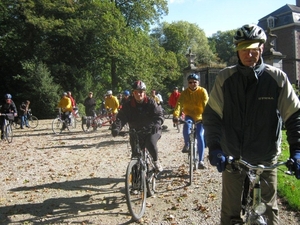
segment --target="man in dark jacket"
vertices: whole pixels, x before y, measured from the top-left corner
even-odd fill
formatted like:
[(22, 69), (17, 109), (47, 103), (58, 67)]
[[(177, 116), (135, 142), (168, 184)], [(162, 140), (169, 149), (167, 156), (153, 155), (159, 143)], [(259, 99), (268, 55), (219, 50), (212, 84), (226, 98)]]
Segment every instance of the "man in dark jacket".
[[(162, 129), (161, 126), (164, 121), (162, 110), (157, 104), (154, 100), (147, 97), (145, 91), (147, 86), (141, 81), (137, 81), (132, 85), (133, 93), (133, 97), (127, 102), (125, 102), (117, 115), (116, 121), (112, 124), (112, 134), (114, 137), (118, 135), (123, 126), (128, 122), (129, 128), (133, 128), (137, 130), (147, 129), (152, 130), (151, 134), (150, 134), (145, 137), (140, 137), (141, 142), (145, 143), (145, 147), (146, 147), (153, 158), (154, 163), (157, 170), (161, 172), (163, 169), (158, 160), (158, 154), (157, 143), (161, 136)], [(130, 143), (133, 147), (133, 140), (130, 136)], [(136, 153), (132, 151), (133, 157)]]
[(96, 102), (94, 98), (93, 97), (93, 92), (89, 92), (89, 93), (88, 97), (84, 100), (85, 112), (86, 116), (94, 116), (95, 112), (94, 112), (95, 110)]
[[(205, 132), (205, 138), (209, 151), (209, 159), (211, 164), (217, 167), (218, 171), (222, 173), (222, 192), (221, 225), (231, 224), (230, 220), (235, 218), (239, 219), (241, 210), (241, 195), (244, 180), (246, 176), (245, 172), (229, 172), (225, 169), (227, 165), (227, 155), (236, 158), (241, 158), (252, 164), (273, 164), (277, 162), (277, 157), (280, 153), (281, 123), (282, 118), (285, 123), (290, 151), (290, 156), (294, 161), (293, 167), (296, 178), (300, 179), (300, 102), (291, 85), (286, 74), (282, 71), (272, 66), (264, 64), (262, 57), (263, 49), (266, 38), (264, 30), (256, 25), (250, 24), (239, 28), (234, 37), (234, 42), (239, 60), (237, 65), (225, 68), (218, 75), (203, 114), (203, 121)], [(265, 182), (261, 182), (262, 198), (266, 203), (266, 215), (268, 219), (268, 224), (276, 225), (281, 224), (278, 217), (277, 194), (277, 170), (263, 172), (261, 178)]]

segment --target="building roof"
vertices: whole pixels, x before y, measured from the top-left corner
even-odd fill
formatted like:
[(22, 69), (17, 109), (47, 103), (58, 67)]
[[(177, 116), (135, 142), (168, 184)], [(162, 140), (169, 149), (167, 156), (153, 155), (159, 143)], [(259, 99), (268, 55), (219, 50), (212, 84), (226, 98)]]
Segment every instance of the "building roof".
[(300, 7), (299, 7), (295, 5), (287, 4), (269, 14), (260, 19), (258, 25), (266, 29), (267, 27), (267, 19), (270, 17), (274, 17), (275, 21), (274, 27), (279, 27), (291, 24), (299, 24), (300, 26)]

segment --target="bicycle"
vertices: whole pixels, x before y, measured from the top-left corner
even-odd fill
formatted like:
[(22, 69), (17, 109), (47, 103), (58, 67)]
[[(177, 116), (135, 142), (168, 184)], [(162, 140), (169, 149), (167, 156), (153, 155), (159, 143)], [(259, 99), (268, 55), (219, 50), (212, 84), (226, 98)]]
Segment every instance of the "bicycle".
[(4, 127), (3, 132), (4, 132), (3, 134), (5, 138), (8, 142), (9, 143), (11, 143), (13, 139), (13, 135), (12, 124), (11, 126), (13, 119), (14, 121), (14, 117), (13, 113), (0, 113), (0, 116), (3, 116), (4, 118)]
[[(39, 122), (37, 117), (32, 114), (31, 109), (28, 109), (27, 116), (28, 124), (30, 128), (36, 128), (38, 126)], [(15, 117), (15, 118), (12, 124), (14, 128), (18, 129), (19, 127), (20, 129), (21, 123), (21, 118), (19, 117)]]
[(85, 132), (95, 131), (98, 129), (96, 128), (100, 128), (103, 126), (109, 126), (113, 123), (114, 119), (112, 111), (106, 111), (101, 114), (97, 115), (95, 111), (94, 112), (94, 116), (86, 116), (82, 117), (82, 130)]
[(155, 168), (153, 160), (151, 156), (146, 148), (140, 146), (139, 137), (141, 135), (146, 135), (151, 133), (151, 130), (143, 130), (137, 131), (134, 129), (130, 129), (129, 132), (130, 136), (134, 139), (134, 144), (135, 148), (134, 150), (137, 155), (132, 157), (128, 165), (126, 172), (125, 186), (125, 190), (126, 200), (128, 208), (133, 220), (137, 221), (142, 218), (146, 208), (146, 198), (151, 196), (155, 193), (155, 189), (157, 176), (159, 172)]
[(261, 183), (260, 175), (265, 171), (271, 171), (275, 169), (280, 166), (285, 165), (288, 167), (288, 171), (286, 171), (286, 174), (293, 175), (292, 169), (293, 161), (292, 159), (288, 159), (287, 161), (283, 162), (279, 162), (270, 166), (261, 164), (257, 165), (253, 165), (247, 162), (242, 159), (234, 159), (232, 156), (227, 157), (227, 161), (231, 166), (231, 168), (226, 167), (228, 172), (235, 171), (240, 171), (245, 170), (247, 175), (246, 179), (247, 179), (244, 183), (244, 191), (242, 195), (241, 206), (242, 204), (242, 218), (236, 219), (231, 219), (231, 225), (239, 225), (243, 224), (250, 225), (267, 225), (267, 218), (264, 214), (266, 210), (266, 205), (261, 197), (261, 188), (260, 181)]
[(78, 107), (74, 107), (72, 112), (73, 116), (76, 120), (77, 122), (81, 122), (82, 119), (79, 113), (79, 111)]
[[(58, 134), (62, 133), (63, 129), (62, 130), (63, 126), (69, 131), (70, 131), (70, 128), (76, 128), (76, 120), (70, 112), (69, 119), (67, 115), (65, 119), (62, 119), (63, 116), (62, 115), (61, 109), (59, 109), (59, 112), (57, 116), (52, 122), (52, 130), (54, 134)], [(70, 122), (69, 124), (69, 120), (70, 118)]]
[[(193, 173), (197, 168), (199, 162), (198, 157), (196, 131), (196, 126), (197, 124), (203, 122), (200, 120), (192, 124), (189, 136), (189, 143), (188, 141), (189, 148), (188, 153), (189, 171), (189, 184), (192, 185), (193, 177)], [(188, 123), (192, 121), (187, 121), (180, 119), (178, 123), (176, 124)]]

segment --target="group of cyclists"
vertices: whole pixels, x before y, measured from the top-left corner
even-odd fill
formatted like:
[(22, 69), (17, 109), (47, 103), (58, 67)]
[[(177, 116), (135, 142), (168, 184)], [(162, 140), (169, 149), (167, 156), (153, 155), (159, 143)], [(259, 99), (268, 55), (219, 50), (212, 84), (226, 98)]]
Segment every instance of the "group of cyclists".
[[(279, 124), (282, 117), (285, 121), (293, 166), (296, 178), (300, 180), (300, 102), (286, 76), (282, 71), (265, 64), (262, 59), (263, 45), (267, 39), (263, 30), (255, 25), (246, 25), (236, 31), (234, 42), (239, 60), (236, 66), (226, 68), (220, 72), (209, 97), (205, 88), (199, 86), (200, 78), (198, 74), (192, 73), (187, 76), (188, 87), (180, 93), (176, 86), (169, 98), (168, 103), (173, 110), (173, 121), (175, 125), (180, 122), (180, 117), (183, 112), (185, 121), (182, 132), (184, 144), (181, 153), (187, 153), (189, 149), (189, 136), (192, 124), (196, 125), (196, 132), (198, 156), (198, 169), (205, 169), (204, 156), (204, 150), (207, 143), (209, 150), (209, 160), (212, 165), (217, 167), (218, 171), (222, 172), (223, 188), (222, 195), (221, 224), (230, 224), (230, 220), (234, 217), (239, 217), (241, 209), (240, 200), (244, 178), (243, 174), (231, 174), (226, 171), (227, 161), (226, 157), (230, 154), (236, 157), (245, 157), (253, 163), (264, 161), (272, 163), (277, 160), (281, 132)], [(151, 90), (151, 95), (146, 95), (146, 84), (140, 80), (136, 80), (132, 85), (132, 94), (127, 89), (118, 99), (111, 90), (107, 90), (103, 106), (104, 110), (111, 110), (114, 116), (114, 121), (111, 126), (111, 133), (113, 137), (117, 136), (127, 123), (130, 129), (150, 131), (139, 136), (141, 146), (147, 148), (153, 159), (156, 170), (162, 172), (163, 168), (159, 161), (157, 141), (162, 137), (162, 128), (164, 121), (163, 111), (160, 100), (155, 90)], [(270, 205), (266, 213), (273, 224), (278, 224), (278, 209), (276, 203), (276, 194), (277, 176), (276, 171), (268, 174), (265, 178), (271, 185), (267, 192), (261, 194)], [(76, 103), (70, 92), (64, 92), (58, 104), (63, 113), (63, 119), (69, 118), (75, 107)], [(17, 117), (17, 109), (10, 94), (6, 94), (0, 110), (0, 114), (11, 113)], [(95, 116), (96, 101), (93, 97), (93, 92), (89, 92), (88, 97), (84, 100), (85, 112), (87, 116)], [(136, 156), (133, 137), (129, 136), (132, 150), (132, 157)], [(4, 119), (1, 115), (1, 139), (3, 139)], [(27, 111), (30, 101), (21, 106), (23, 112)], [(27, 126), (24, 116), (22, 120), (22, 126)]]
[[(247, 24), (237, 30), (234, 36), (234, 43), (236, 47), (238, 62), (235, 66), (224, 68), (218, 75), (209, 97), (205, 88), (199, 86), (199, 76), (193, 73), (187, 76), (188, 86), (181, 94), (177, 93), (178, 100), (173, 102), (173, 123), (178, 123), (182, 111), (186, 117), (183, 129), (184, 146), (181, 152), (188, 153), (189, 145), (189, 135), (193, 122), (196, 127), (197, 146), (199, 158), (198, 169), (205, 169), (204, 160), (204, 148), (207, 143), (210, 164), (216, 167), (218, 171), (222, 173), (222, 194), (221, 221), (222, 225), (232, 224), (232, 221), (244, 221), (241, 217), (242, 210), (241, 201), (246, 174), (239, 171), (229, 172), (226, 168), (230, 166), (227, 162), (229, 156), (236, 158), (243, 158), (256, 165), (262, 162), (272, 164), (276, 163), (280, 147), (282, 118), (285, 122), (290, 150), (290, 158), (293, 163), (292, 168), (295, 178), (300, 179), (300, 102), (293, 88), (284, 72), (263, 62), (262, 54), (264, 45), (266, 41), (266, 35), (262, 28), (252, 24)], [(146, 96), (146, 85), (141, 81), (137, 81), (132, 85), (133, 95), (130, 101), (124, 104), (117, 115), (112, 128), (112, 135), (116, 137), (124, 125), (128, 123), (129, 127), (137, 130), (146, 129), (152, 130), (148, 135), (140, 137), (140, 142), (146, 147), (153, 158), (157, 171), (162, 171), (163, 169), (159, 162), (158, 155), (157, 142), (161, 137), (162, 125), (164, 121), (162, 110), (152, 90), (152, 98)], [(263, 179), (261, 196), (267, 204), (265, 212), (269, 223), (275, 225), (279, 224), (277, 201), (277, 171), (273, 170), (262, 174)], [(134, 151), (133, 141), (131, 137), (130, 142)], [(136, 153), (132, 152), (133, 158)]]
[(3, 141), (4, 137), (4, 133), (5, 119), (3, 115), (8, 114), (9, 114), (13, 115), (8, 118), (12, 120), (11, 121), (15, 120), (19, 115), (20, 117), (20, 128), (23, 129), (25, 125), (28, 128), (30, 128), (30, 126), (28, 122), (28, 115), (30, 102), (31, 101), (27, 100), (24, 102), (22, 102), (19, 108), (19, 111), (12, 99), (12, 95), (8, 93), (9, 94), (5, 94), (3, 99), (0, 105), (0, 113), (1, 117), (0, 115), (1, 130), (1, 138)]

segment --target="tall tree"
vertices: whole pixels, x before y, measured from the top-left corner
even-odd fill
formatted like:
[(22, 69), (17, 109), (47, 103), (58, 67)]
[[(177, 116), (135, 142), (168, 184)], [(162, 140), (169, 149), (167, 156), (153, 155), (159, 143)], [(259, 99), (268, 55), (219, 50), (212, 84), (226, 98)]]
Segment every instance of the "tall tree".
[(213, 37), (208, 38), (209, 42), (209, 44), (214, 53), (220, 58), (220, 60), (228, 65), (233, 65), (231, 64), (236, 63), (236, 53), (234, 49), (233, 41), (233, 37), (235, 32), (235, 30), (224, 31), (226, 32), (219, 31), (211, 36)]

